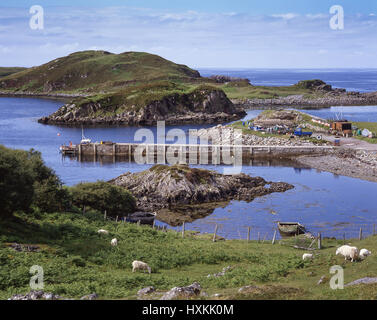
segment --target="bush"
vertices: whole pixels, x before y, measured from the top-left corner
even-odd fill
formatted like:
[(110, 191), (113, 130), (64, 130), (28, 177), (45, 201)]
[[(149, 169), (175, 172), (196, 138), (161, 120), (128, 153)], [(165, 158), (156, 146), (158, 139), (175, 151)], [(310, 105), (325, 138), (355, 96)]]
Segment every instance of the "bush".
[(34, 199), (33, 204), (37, 207), (43, 212), (61, 212), (68, 209), (70, 205), (70, 199), (69, 192), (63, 188), (60, 180), (55, 176), (51, 176), (46, 179), (41, 181), (36, 181), (34, 184)]
[(133, 196), (128, 191), (121, 187), (102, 181), (100, 181), (93, 183), (81, 183), (69, 189), (72, 196), (73, 203), (75, 206), (83, 208), (84, 206), (103, 212), (106, 210), (109, 216), (124, 215), (134, 212), (136, 209), (136, 202)]
[(0, 204), (1, 208), (0, 215), (5, 216), (11, 215), (14, 211), (21, 210), (28, 211), (33, 200), (34, 192), (33, 186), (35, 179), (35, 174), (33, 171), (30, 160), (33, 153), (19, 150), (12, 150), (0, 145)]
[(68, 193), (63, 190), (61, 182), (52, 169), (45, 166), (40, 153), (34, 150), (27, 151), (10, 149), (0, 145), (0, 204), (1, 208), (0, 215), (9, 216), (16, 211), (29, 211), (32, 204), (46, 212), (59, 211), (63, 210), (63, 206), (68, 200)]

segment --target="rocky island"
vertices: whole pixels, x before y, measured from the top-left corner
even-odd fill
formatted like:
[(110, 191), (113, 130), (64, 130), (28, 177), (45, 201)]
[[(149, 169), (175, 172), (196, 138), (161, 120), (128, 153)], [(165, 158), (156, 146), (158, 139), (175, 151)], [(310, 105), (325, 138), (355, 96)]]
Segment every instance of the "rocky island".
[(42, 117), (39, 122), (44, 124), (79, 125), (155, 125), (157, 121), (164, 121), (168, 124), (179, 124), (222, 123), (240, 119), (246, 115), (245, 110), (252, 108), (305, 107), (340, 105), (370, 105), (377, 104), (377, 93), (346, 92), (346, 90), (335, 88), (319, 79), (302, 81), (290, 86), (271, 87), (254, 85), (247, 79), (218, 75), (203, 78), (199, 72), (184, 65), (174, 63), (159, 56), (143, 52), (125, 52), (117, 55), (106, 51), (82, 51), (59, 58), (37, 67), (21, 69), (4, 69), (0, 81), (0, 95), (54, 97), (62, 97), (68, 101), (53, 114)]
[(220, 123), (239, 119), (246, 115), (245, 111), (235, 107), (222, 90), (208, 85), (202, 85), (190, 90), (186, 90), (182, 87), (172, 82), (165, 81), (151, 84), (135, 86), (114, 93), (85, 98), (79, 98), (63, 106), (56, 112), (50, 116), (41, 118), (38, 122), (46, 124), (64, 124), (68, 125), (79, 124), (94, 125), (98, 124), (119, 125), (156, 125), (158, 121), (164, 121), (168, 124), (203, 123)]
[[(214, 171), (192, 168), (186, 165), (175, 165), (171, 166), (163, 165), (156, 165), (148, 170), (137, 173), (132, 173), (128, 172), (109, 182), (123, 187), (129, 190), (136, 199), (138, 209), (145, 211), (158, 211), (158, 218), (163, 221), (173, 225), (185, 221), (191, 221), (199, 216), (195, 206), (200, 204), (200, 216), (207, 215), (213, 212), (214, 208), (219, 207), (221, 203), (227, 202), (231, 200), (240, 200), (249, 202), (258, 197), (277, 192), (284, 192), (295, 187), (285, 182), (268, 182), (260, 177), (251, 177), (243, 173), (236, 175), (223, 175)], [(174, 214), (170, 215), (162, 209), (177, 210), (179, 215)], [(186, 210), (180, 210), (183, 206)], [(214, 206), (205, 206), (214, 204)]]
[(299, 107), (303, 108), (308, 107), (312, 108), (317, 107), (344, 106), (376, 105), (377, 101), (377, 92), (362, 93), (354, 91), (347, 92), (345, 89), (338, 88), (334, 88), (330, 85), (318, 79), (312, 80), (303, 80), (291, 86), (277, 87), (258, 87), (250, 88), (246, 91), (234, 92), (230, 96), (232, 102), (236, 105), (246, 109), (251, 108), (263, 108), (267, 107), (270, 109), (274, 107)]

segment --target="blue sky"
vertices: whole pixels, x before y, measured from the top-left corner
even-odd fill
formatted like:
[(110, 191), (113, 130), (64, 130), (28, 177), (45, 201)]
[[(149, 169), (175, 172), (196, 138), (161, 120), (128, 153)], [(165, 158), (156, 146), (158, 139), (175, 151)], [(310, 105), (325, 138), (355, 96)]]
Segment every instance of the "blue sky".
[[(124, 0), (90, 1), (78, 0), (72, 1), (42, 0), (36, 1), (15, 0), (0, 2), (0, 66), (29, 66), (38, 65), (58, 57), (80, 50), (106, 50), (117, 53), (128, 51), (145, 51), (158, 54), (168, 59), (194, 67), (249, 68), (377, 68), (377, 1), (373, 0), (262, 0), (189, 0)], [(45, 23), (44, 30), (30, 30), (29, 25), (29, 8), (36, 4), (41, 5), (45, 12)], [(331, 17), (329, 10), (332, 5), (342, 5), (345, 12), (345, 30), (332, 30), (328, 24)]]

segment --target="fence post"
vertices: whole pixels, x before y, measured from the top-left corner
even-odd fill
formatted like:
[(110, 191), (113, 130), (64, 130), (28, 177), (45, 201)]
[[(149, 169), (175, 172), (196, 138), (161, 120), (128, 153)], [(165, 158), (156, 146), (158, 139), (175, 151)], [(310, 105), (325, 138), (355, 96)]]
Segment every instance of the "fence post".
[(184, 238), (185, 232), (185, 222), (183, 222), (182, 229), (182, 238)]
[(106, 220), (107, 216), (107, 211), (105, 209), (104, 216), (104, 220)]
[(258, 232), (258, 243), (260, 243), (260, 232)]
[(360, 228), (359, 235), (359, 241), (363, 240), (362, 239), (362, 228)]
[(274, 232), (272, 243), (274, 245), (275, 244), (276, 236), (276, 229)]
[(83, 215), (85, 215), (86, 211), (86, 206), (84, 204), (83, 211)]
[(318, 233), (318, 249), (322, 249), (322, 237), (321, 233)]
[(373, 224), (373, 235), (374, 237), (376, 233), (375, 232), (376, 228), (374, 227), (377, 225)]
[(137, 222), (137, 226), (140, 226), (140, 218)]
[(153, 220), (152, 230), (153, 229), (155, 229), (155, 220)]
[(251, 241), (250, 240), (250, 232), (251, 228), (249, 226), (248, 229), (247, 242)]
[(218, 226), (216, 223), (215, 228), (213, 239), (213, 242), (216, 242), (216, 237)]
[(343, 235), (343, 243), (345, 246), (346, 241), (345, 232)]
[(266, 239), (268, 232), (267, 232), (264, 237), (262, 242), (263, 244)]

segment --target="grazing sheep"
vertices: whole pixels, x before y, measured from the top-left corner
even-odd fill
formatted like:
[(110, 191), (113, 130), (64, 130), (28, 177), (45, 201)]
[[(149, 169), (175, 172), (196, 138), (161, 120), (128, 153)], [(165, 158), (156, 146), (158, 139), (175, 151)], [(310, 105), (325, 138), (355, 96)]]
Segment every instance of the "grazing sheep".
[(132, 272), (135, 272), (137, 270), (141, 270), (148, 271), (149, 275), (151, 272), (151, 268), (148, 266), (149, 265), (141, 261), (133, 261), (132, 266), (133, 267)]
[(361, 249), (359, 253), (359, 257), (362, 261), (363, 260), (368, 256), (372, 254), (371, 253), (369, 250), (365, 249)]
[(117, 246), (118, 242), (119, 241), (115, 238), (111, 240), (111, 245), (113, 246)]
[(108, 235), (109, 233), (107, 230), (101, 229), (99, 231), (98, 229), (98, 234), (103, 234)]
[(358, 252), (358, 248), (356, 247), (352, 247), (347, 245), (343, 245), (336, 250), (336, 255), (340, 254), (344, 256), (346, 261), (349, 257), (351, 260), (351, 262), (353, 262), (357, 259), (359, 254)]
[(311, 254), (305, 253), (304, 255), (303, 253), (302, 259), (304, 260), (311, 259), (309, 260), (313, 259), (313, 254)]

